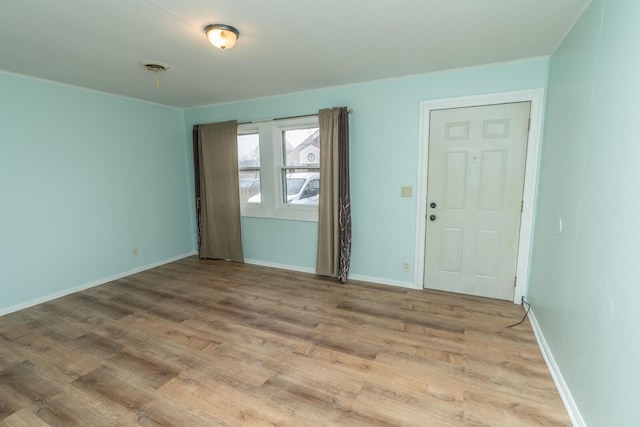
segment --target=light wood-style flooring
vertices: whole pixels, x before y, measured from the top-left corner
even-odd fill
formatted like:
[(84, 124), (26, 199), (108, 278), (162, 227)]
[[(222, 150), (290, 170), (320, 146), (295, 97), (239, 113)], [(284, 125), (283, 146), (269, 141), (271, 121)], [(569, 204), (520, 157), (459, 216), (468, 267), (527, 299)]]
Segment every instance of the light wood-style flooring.
[(428, 291), (421, 291), (355, 282), (344, 285), (314, 275), (191, 257), (94, 288), (0, 317), (0, 426), (265, 426), (341, 425), (346, 426), (469, 426), (571, 425), (528, 322), (507, 330), (506, 326), (522, 319), (524, 308), (507, 302)]

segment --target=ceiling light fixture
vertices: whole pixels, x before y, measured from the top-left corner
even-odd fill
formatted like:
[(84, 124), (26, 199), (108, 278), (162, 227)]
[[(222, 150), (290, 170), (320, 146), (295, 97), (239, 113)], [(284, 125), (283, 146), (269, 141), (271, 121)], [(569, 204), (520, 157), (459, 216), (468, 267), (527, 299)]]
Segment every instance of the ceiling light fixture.
[(205, 27), (204, 31), (212, 45), (223, 50), (234, 46), (239, 36), (239, 31), (235, 28), (231, 26), (222, 24), (210, 24)]

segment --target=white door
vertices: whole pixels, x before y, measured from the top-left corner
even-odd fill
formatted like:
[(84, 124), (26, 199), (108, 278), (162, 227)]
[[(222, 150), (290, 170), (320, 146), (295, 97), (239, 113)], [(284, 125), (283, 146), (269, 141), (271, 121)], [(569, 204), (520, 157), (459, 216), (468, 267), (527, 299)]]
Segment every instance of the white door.
[(463, 108), (434, 110), (430, 114), (424, 287), (434, 289), (511, 300), (514, 293), (515, 278), (530, 111), (530, 102), (522, 102)]

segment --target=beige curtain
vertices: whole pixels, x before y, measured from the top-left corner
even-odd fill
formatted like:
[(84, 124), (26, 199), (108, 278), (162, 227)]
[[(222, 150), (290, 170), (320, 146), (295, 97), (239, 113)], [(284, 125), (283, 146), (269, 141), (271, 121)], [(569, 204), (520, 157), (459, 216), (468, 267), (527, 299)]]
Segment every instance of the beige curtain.
[(348, 111), (346, 107), (339, 107), (330, 109), (319, 110), (320, 146), (320, 186), (319, 209), (318, 238), (318, 249), (316, 271), (318, 275), (336, 277), (343, 283), (347, 281), (350, 265), (351, 243), (351, 219), (349, 169), (349, 138)]
[(238, 164), (237, 143), (237, 121), (197, 125), (197, 152), (196, 181), (196, 198), (198, 211), (199, 253), (200, 258), (224, 259), (244, 263), (241, 238), (241, 231)]

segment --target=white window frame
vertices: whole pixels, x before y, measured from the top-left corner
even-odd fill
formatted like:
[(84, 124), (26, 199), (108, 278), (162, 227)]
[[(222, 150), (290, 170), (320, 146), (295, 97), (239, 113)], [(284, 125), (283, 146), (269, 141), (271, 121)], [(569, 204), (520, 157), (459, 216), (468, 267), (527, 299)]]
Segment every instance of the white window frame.
[(281, 179), (282, 170), (287, 168), (284, 164), (282, 136), (283, 131), (308, 128), (319, 127), (318, 115), (297, 118), (263, 121), (238, 125), (238, 135), (254, 133), (258, 132), (259, 138), (260, 154), (261, 204), (251, 203), (241, 203), (241, 215), (247, 217), (268, 218), (314, 222), (318, 222), (318, 205), (310, 205), (289, 204), (284, 202), (283, 191)]

